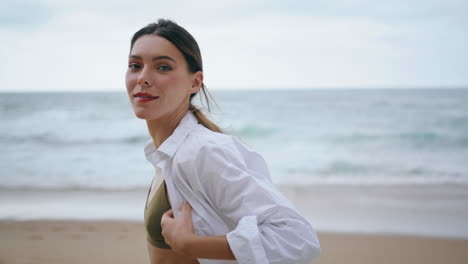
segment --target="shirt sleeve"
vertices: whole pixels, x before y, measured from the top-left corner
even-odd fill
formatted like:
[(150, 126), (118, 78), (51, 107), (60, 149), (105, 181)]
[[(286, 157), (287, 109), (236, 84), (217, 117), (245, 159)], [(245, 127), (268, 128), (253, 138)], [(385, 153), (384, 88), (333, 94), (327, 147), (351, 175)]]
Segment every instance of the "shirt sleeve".
[(265, 163), (258, 167), (267, 167), (264, 159), (258, 154), (254, 152), (243, 155), (237, 148), (230, 144), (218, 145), (205, 145), (197, 156), (197, 171), (203, 187), (208, 197), (221, 217), (225, 220), (228, 225), (234, 227), (226, 236), (231, 249), (239, 264), (282, 263), (308, 263), (320, 254), (321, 250), (317, 235), (312, 226), (278, 190), (271, 181), (269, 175), (261, 175), (270, 172), (252, 170), (247, 166), (244, 158), (249, 158), (248, 155), (258, 155), (250, 158), (249, 163), (253, 160)]

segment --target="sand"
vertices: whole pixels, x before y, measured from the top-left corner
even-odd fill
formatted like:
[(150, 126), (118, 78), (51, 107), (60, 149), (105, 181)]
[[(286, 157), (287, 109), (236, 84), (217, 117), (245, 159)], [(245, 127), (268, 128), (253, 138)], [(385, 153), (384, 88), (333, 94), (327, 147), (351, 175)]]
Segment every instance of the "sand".
[[(468, 184), (444, 184), (439, 185), (372, 185), (354, 186), (350, 185), (280, 186), (281, 190), (311, 222), (318, 232), (322, 248), (322, 254), (314, 263), (380, 264), (413, 263), (468, 264)], [(0, 189), (0, 234), (0, 264), (110, 263), (148, 263), (142, 219), (143, 205), (147, 189), (109, 192), (90, 190), (50, 190)], [(86, 220), (76, 220), (78, 216), (87, 216)], [(100, 219), (126, 219), (118, 221), (100, 220)]]
[[(79, 263), (110, 263), (114, 264), (125, 263), (148, 263), (148, 259), (145, 246), (143, 223), (131, 221), (61, 221), (56, 220), (18, 221), (12, 221), (2, 220), (0, 224), (0, 264)], [(313, 262), (322, 264), (331, 263), (383, 263), (422, 263), (426, 264), (437, 263), (457, 263), (464, 264), (468, 263), (468, 240), (413, 236), (319, 232), (319, 236), (323, 251), (321, 256)]]

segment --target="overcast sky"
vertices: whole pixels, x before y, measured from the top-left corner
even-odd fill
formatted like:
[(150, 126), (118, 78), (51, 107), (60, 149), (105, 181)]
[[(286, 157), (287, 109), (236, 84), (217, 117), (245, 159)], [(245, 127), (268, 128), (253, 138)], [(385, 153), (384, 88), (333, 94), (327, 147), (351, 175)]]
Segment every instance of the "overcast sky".
[(0, 67), (0, 91), (80, 91), (125, 90), (124, 78), (131, 35), (138, 29), (160, 18), (170, 18), (184, 27), (197, 39), (203, 54), (205, 83), (209, 89), (311, 88), (374, 87), (443, 87), (468, 86), (468, 0), (402, 0), (386, 1), (364, 0), (321, 0), (311, 1), (239, 0), (155, 1), (38, 0), (34, 1), (3, 1), (0, 5), (0, 55), (3, 62)]

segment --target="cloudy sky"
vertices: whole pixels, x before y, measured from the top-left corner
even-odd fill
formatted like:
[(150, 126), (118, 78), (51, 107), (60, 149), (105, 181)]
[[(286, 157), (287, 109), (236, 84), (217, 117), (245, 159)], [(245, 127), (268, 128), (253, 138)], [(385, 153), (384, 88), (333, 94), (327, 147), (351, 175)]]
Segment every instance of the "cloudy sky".
[(356, 0), (319, 0), (315, 1), (243, 0), (151, 1), (42, 0), (32, 1), (3, 1), (0, 5), (0, 55), (3, 62), (0, 67), (0, 91), (94, 91), (125, 90), (124, 75), (126, 70), (130, 38), (135, 31), (158, 18), (170, 18), (189, 30), (199, 42), (204, 62), (205, 82), (209, 89), (330, 88), (362, 87), (366, 88), (431, 87), (468, 87), (468, 0), (398, 0), (390, 1)]

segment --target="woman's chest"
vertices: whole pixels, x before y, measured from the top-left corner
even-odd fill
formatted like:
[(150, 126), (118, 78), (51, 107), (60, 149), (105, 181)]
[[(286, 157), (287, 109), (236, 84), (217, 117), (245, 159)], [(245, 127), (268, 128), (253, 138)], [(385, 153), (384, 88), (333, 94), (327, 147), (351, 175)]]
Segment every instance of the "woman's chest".
[(191, 181), (186, 180), (186, 177), (181, 177), (169, 165), (161, 170), (162, 175), (167, 187), (167, 193), (170, 204), (176, 219), (179, 215), (182, 204), (186, 201), (190, 204), (192, 221), (195, 233), (201, 236), (224, 235), (234, 228), (229, 228), (212, 205), (198, 182), (196, 182), (196, 178), (191, 179)]

